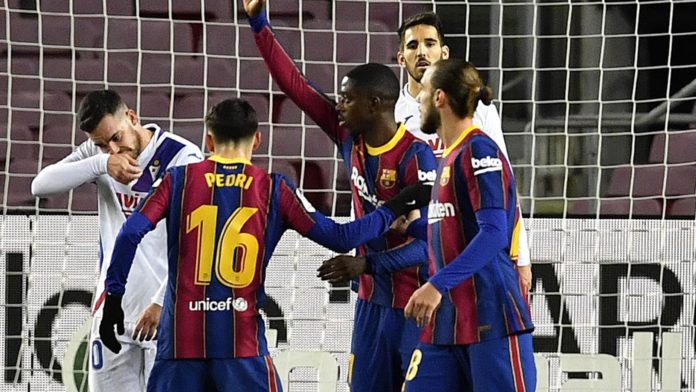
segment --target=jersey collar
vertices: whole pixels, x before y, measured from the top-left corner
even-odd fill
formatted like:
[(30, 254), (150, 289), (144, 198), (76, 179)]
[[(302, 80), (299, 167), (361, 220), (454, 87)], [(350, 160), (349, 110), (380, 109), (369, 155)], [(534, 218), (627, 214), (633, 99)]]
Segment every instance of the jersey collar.
[(474, 130), (479, 128), (475, 125), (471, 125), (471, 126), (465, 129), (457, 138), (454, 143), (446, 148), (443, 152), (442, 157), (444, 158), (462, 143), (462, 141)]
[(137, 159), (138, 163), (144, 168), (150, 161), (150, 160), (154, 155), (161, 141), (161, 137), (164, 133), (160, 127), (156, 124), (152, 123), (147, 123), (143, 127), (152, 133), (152, 137), (148, 143), (141, 151)]
[(396, 132), (390, 140), (385, 144), (381, 146), (377, 147), (373, 147), (367, 144), (366, 145), (368, 154), (375, 156), (380, 155), (392, 149), (401, 139), (405, 135), (406, 129), (403, 123), (400, 123), (398, 128)]
[(418, 104), (416, 97), (411, 96), (408, 89), (408, 81), (407, 83), (403, 85), (401, 92), (402, 97), (403, 97), (413, 103)]
[(242, 164), (251, 165), (252, 163), (248, 159), (240, 157), (234, 158), (226, 158), (219, 155), (213, 155), (208, 158), (208, 159), (218, 163), (225, 164), (234, 164), (238, 163)]

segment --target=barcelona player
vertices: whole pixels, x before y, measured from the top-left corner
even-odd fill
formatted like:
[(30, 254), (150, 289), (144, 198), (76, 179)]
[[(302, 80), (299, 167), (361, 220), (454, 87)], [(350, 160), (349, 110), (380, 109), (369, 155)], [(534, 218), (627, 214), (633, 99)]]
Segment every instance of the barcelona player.
[[(445, 43), (445, 37), (440, 18), (434, 12), (424, 12), (407, 17), (398, 29), (399, 43), (399, 49), (397, 53), (397, 59), (399, 64), (406, 72), (408, 78), (402, 89), (395, 107), (395, 116), (397, 120), (403, 122), (409, 131), (432, 147), (436, 158), (441, 157), (444, 147), (442, 141), (436, 133), (428, 134), (421, 131), (419, 107), (416, 97), (422, 88), (421, 80), (426, 69), (441, 60), (449, 58), (449, 48)], [(475, 108), (472, 122), (494, 140), (507, 158), (507, 151), (501, 125), (501, 120), (494, 104), (485, 104), (480, 100)], [(518, 245), (511, 248), (511, 256), (517, 260), (518, 272), (526, 290), (530, 291), (532, 283), (531, 262), (527, 233), (524, 227), (524, 221), (520, 219), (517, 231)]]
[(252, 152), (260, 143), (255, 110), (243, 99), (228, 99), (214, 106), (206, 117), (207, 147), (215, 154), (205, 161), (172, 169), (124, 224), (117, 238), (106, 280), (107, 293), (99, 332), (104, 345), (116, 353), (121, 349), (114, 333), (114, 326), (123, 334), (123, 315), (121, 300), (137, 246), (145, 234), (166, 217), (168, 238), (168, 282), (158, 335), (158, 354), (148, 384), (148, 391), (212, 391), (216, 390), (269, 391), (281, 390), (279, 379), (268, 353), (264, 332), (264, 323), (259, 312), (265, 301), (264, 285), (265, 271), (274, 249), (284, 231), (290, 228), (336, 251), (344, 252), (387, 231), (394, 217), (427, 203), (429, 188), (418, 184), (408, 188), (362, 219), (341, 226), (315, 211), (288, 179), (280, 175), (268, 173), (250, 163)]
[(472, 116), (478, 102), (490, 103), (492, 92), (481, 80), (475, 66), (460, 60), (441, 60), (426, 70), (420, 95), (421, 129), (428, 133), (438, 133), (445, 146), (439, 165), (428, 211), (427, 234), (430, 258), (430, 280), (412, 294), (404, 313), (425, 327), (420, 342), (413, 354), (406, 376), (405, 391), (535, 391), (536, 376), (532, 342), (533, 325), (528, 303), (510, 255), (516, 224), (519, 219), (514, 176), (506, 157), (497, 144), (473, 123)]
[[(369, 63), (358, 66), (348, 72), (342, 80), (338, 103), (333, 102), (309, 82), (276, 40), (264, 11), (262, 0), (243, 0), (257, 46), (272, 76), (282, 91), (315, 122), (338, 147), (352, 184), (352, 208), (357, 219), (364, 216), (408, 185), (418, 183), (432, 183), (435, 173), (435, 158), (430, 148), (407, 131), (404, 125), (395, 122), (394, 107), (399, 94), (399, 83), (394, 73), (385, 65)], [(359, 285), (349, 362), (348, 381), (352, 392), (398, 391), (403, 383), (403, 377), (410, 355), (418, 341), (420, 330), (412, 320), (404, 320), (403, 309), (411, 294), (427, 277), (427, 246), (424, 241), (400, 234), (389, 234), (358, 248), (361, 264), (354, 264), (351, 257), (341, 256), (327, 261), (318, 272), (322, 278), (334, 281), (334, 272), (350, 267), (351, 277), (359, 275)]]

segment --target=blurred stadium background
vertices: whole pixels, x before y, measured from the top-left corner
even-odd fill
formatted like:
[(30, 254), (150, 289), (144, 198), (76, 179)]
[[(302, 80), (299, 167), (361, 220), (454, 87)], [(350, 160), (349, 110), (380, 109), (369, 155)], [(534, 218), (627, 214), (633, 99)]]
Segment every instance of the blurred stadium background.
[[(432, 9), (441, 16), (452, 55), (473, 61), (493, 88), (530, 233), (535, 284), (532, 296), (541, 390), (696, 391), (694, 353), (696, 222), (696, 1), (517, 1), (269, 0), (270, 18), (277, 36), (307, 76), (332, 97), (342, 77), (351, 67), (369, 61), (389, 64), (405, 82), (405, 76), (394, 62), (399, 40), (395, 32), (404, 17)], [(83, 96), (94, 89), (115, 88), (140, 115), (143, 123), (154, 122), (201, 145), (204, 132), (201, 120), (207, 108), (228, 96), (243, 96), (258, 110), (265, 141), (256, 157), (259, 165), (290, 175), (320, 210), (338, 217), (350, 215), (349, 183), (332, 143), (270, 80), (239, 3), (229, 0), (0, 0), (0, 232), (0, 356), (4, 371), (0, 391), (84, 389), (85, 346), (80, 344), (98, 267), (96, 188), (89, 183), (68, 194), (42, 199), (31, 197), (30, 182), (40, 169), (61, 159), (86, 138), (75, 125), (74, 112)], [(314, 277), (314, 268), (332, 253), (289, 234), (283, 241), (271, 266), (268, 284), (272, 303), (266, 311), (277, 341), (276, 358), (293, 362), (287, 353), (327, 351), (329, 368), (314, 370), (306, 362), (290, 374), (289, 390), (344, 390), (354, 297), (344, 287), (330, 289)]]

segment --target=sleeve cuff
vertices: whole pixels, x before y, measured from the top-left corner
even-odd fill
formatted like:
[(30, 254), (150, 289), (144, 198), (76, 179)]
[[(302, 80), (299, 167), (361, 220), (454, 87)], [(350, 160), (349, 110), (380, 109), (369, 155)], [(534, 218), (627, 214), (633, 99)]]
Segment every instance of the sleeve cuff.
[(97, 157), (96, 167), (98, 175), (104, 174), (108, 174), (108, 162), (110, 155), (108, 154), (98, 154)]
[(255, 17), (250, 17), (248, 20), (253, 32), (256, 33), (260, 32), (265, 26), (269, 25), (266, 12), (265, 10), (266, 9), (262, 10), (260, 14)]
[(438, 279), (437, 280), (435, 275), (429, 281), (429, 283), (439, 291), (442, 295), (446, 295), (448, 290), (446, 289)]

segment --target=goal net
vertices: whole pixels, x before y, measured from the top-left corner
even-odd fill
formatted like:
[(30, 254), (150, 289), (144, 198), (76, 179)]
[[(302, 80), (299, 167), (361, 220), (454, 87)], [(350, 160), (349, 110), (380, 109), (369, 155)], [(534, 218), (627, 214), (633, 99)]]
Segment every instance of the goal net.
[[(281, 43), (313, 83), (333, 98), (343, 75), (354, 66), (368, 61), (389, 64), (405, 83), (405, 73), (396, 65), (397, 29), (405, 17), (432, 9), (441, 16), (452, 56), (473, 61), (493, 88), (529, 232), (534, 278), (531, 297), (539, 391), (591, 390), (622, 391), (695, 391), (696, 227), (696, 36), (695, 1), (607, 2), (442, 1), (268, 0), (270, 20)], [(67, 155), (86, 138), (75, 124), (74, 112), (83, 96), (95, 89), (110, 88), (119, 92), (145, 123), (153, 122), (203, 147), (205, 109), (227, 97), (240, 96), (250, 100), (259, 114), (263, 143), (253, 159), (264, 167), (290, 176), (321, 211), (346, 220), (350, 213), (349, 181), (332, 141), (274, 85), (257, 50), (240, 3), (233, 0), (179, 1), (5, 0), (0, 3), (0, 221), (0, 359), (3, 369), (0, 390), (86, 390), (88, 316), (98, 270), (98, 222), (96, 216), (96, 188), (89, 183), (66, 194), (43, 199), (32, 198), (29, 184), (38, 171)], [(269, 303), (265, 310), (272, 352), (289, 391), (345, 391), (355, 297), (347, 287), (330, 287), (316, 279), (316, 267), (333, 253), (292, 233), (285, 234), (269, 266), (267, 284)]]

